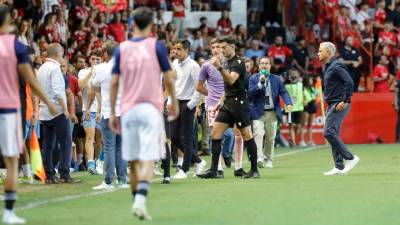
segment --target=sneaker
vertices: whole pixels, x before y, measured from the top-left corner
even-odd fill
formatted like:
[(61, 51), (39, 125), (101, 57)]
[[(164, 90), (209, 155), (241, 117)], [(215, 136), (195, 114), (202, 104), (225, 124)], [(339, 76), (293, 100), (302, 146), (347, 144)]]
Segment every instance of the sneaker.
[(5, 224), (25, 224), (26, 222), (26, 220), (21, 218), (17, 216), (16, 216), (14, 212), (9, 210), (5, 210), (3, 215), (2, 222)]
[(234, 176), (237, 177), (242, 177), (248, 174), (241, 168), (239, 169), (234, 171)]
[(345, 167), (343, 171), (345, 172), (343, 173), (347, 173), (349, 172), (357, 165), (360, 160), (361, 159), (357, 156), (355, 154), (353, 160), (346, 160), (344, 163)]
[(271, 168), (272, 170), (273, 166), (272, 161), (270, 160), (266, 160), (265, 162), (265, 166), (264, 164), (265, 168)]
[(307, 147), (306, 143), (303, 141), (302, 140), (299, 144), (300, 147)]
[(264, 161), (258, 161), (257, 163), (257, 167), (260, 168), (264, 168), (265, 166), (263, 162)]
[(127, 183), (124, 183), (120, 182), (117, 187), (120, 189), (129, 189), (130, 187), (131, 186)]
[(171, 178), (169, 177), (164, 177), (161, 183), (162, 184), (170, 184), (171, 182)]
[(94, 161), (90, 161), (89, 160), (88, 165), (87, 171), (92, 175), (97, 175), (96, 165)]
[(97, 159), (96, 166), (96, 170), (97, 174), (98, 174), (102, 175), (104, 172), (104, 168), (103, 170), (104, 166), (104, 161), (98, 160)]
[(223, 176), (220, 176), (218, 172), (216, 171), (214, 171), (210, 169), (207, 170), (203, 173), (196, 175), (200, 178), (205, 179), (216, 179), (223, 178)]
[(173, 177), (173, 179), (186, 179), (188, 177), (186, 173), (182, 170), (178, 170), (178, 171)]
[(311, 141), (310, 143), (309, 141), (307, 145), (310, 147), (315, 147), (317, 145), (315, 143)]
[(340, 175), (344, 175), (344, 173), (345, 175), (344, 170), (341, 170), (335, 167), (336, 168), (334, 168), (331, 170), (324, 173), (325, 176), (329, 176)]
[(256, 171), (250, 170), (247, 174), (247, 175), (242, 176), (243, 179), (258, 178), (260, 178), (260, 175), (258, 171)]
[(100, 185), (93, 187), (93, 190), (110, 190), (116, 188), (111, 184), (107, 184), (103, 181)]
[(204, 169), (207, 164), (208, 163), (204, 160), (202, 158), (200, 163), (195, 163), (195, 175), (202, 173)]
[(148, 221), (152, 220), (151, 216), (149, 215), (145, 206), (133, 203), (132, 208), (132, 213), (141, 220), (148, 220)]

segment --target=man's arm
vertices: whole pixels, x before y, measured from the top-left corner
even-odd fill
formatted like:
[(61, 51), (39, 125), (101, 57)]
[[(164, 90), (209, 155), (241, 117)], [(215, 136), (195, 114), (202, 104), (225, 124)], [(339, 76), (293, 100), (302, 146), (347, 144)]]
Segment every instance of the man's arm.
[(337, 66), (336, 69), (337, 74), (342, 81), (343, 82), (344, 90), (344, 99), (341, 100), (346, 103), (350, 103), (350, 97), (352, 96), (354, 88), (353, 89), (354, 83), (350, 75), (347, 71), (343, 66)]
[(42, 99), (45, 104), (49, 106), (49, 111), (53, 114), (57, 113), (57, 109), (54, 105), (45, 94), (36, 78), (35, 77), (32, 68), (29, 63), (25, 63), (27, 64), (18, 64), (18, 73), (25, 81), (30, 87), (32, 91), (33, 92), (41, 99)]
[(206, 87), (205, 86), (205, 82), (201, 80), (199, 80), (197, 84), (196, 90), (200, 93), (204, 95), (204, 96), (208, 96), (208, 91)]
[(85, 88), (88, 83), (92, 75), (93, 71), (93, 67), (92, 66), (89, 70), (89, 73), (88, 74), (83, 76), (83, 77), (78, 79), (78, 85), (80, 89)]
[[(202, 95), (196, 89), (195, 92), (191, 100), (187, 103), (187, 107), (191, 110), (196, 107), (199, 103), (201, 99)], [(192, 78), (196, 83), (195, 87), (196, 86), (197, 86), (198, 81), (198, 77), (200, 70), (200, 68), (198, 64), (196, 63), (193, 67), (190, 75)]]

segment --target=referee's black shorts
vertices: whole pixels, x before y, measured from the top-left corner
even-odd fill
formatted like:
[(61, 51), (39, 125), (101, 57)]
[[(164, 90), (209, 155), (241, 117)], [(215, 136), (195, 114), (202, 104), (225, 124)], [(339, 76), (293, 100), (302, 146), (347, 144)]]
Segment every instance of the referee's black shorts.
[(243, 128), (247, 127), (251, 125), (251, 122), (249, 112), (249, 102), (247, 98), (239, 97), (227, 97), (224, 102), (224, 103), (223, 107), (219, 110), (217, 117), (215, 121), (216, 122), (224, 123), (229, 125), (229, 127), (233, 127), (236, 123), (237, 128)]

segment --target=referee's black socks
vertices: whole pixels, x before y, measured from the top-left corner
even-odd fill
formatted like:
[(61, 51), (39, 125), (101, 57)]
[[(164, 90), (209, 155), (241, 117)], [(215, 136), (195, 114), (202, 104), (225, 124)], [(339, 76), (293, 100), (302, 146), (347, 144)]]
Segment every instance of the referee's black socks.
[(221, 152), (221, 147), (222, 139), (214, 139), (216, 140), (212, 140), (211, 149), (212, 147), (212, 161), (211, 170), (214, 171), (218, 171), (218, 165)]
[(251, 164), (251, 170), (255, 172), (258, 171), (257, 164), (257, 147), (254, 138), (251, 138), (251, 139), (244, 142), (245, 147), (247, 150)]

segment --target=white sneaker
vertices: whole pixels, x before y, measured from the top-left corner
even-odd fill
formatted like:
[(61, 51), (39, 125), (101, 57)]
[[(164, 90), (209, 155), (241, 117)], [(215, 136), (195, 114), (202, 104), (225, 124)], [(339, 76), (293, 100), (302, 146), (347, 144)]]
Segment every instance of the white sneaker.
[(102, 175), (104, 172), (103, 167), (104, 169), (104, 161), (98, 160), (96, 162), (96, 170), (98, 174)]
[(155, 176), (162, 176), (163, 175), (160, 170), (156, 167), (155, 167), (153, 171)]
[(197, 175), (202, 173), (204, 169), (207, 164), (208, 163), (204, 160), (202, 158), (200, 163), (195, 163), (195, 174), (193, 175)]
[(93, 190), (110, 190), (116, 188), (111, 184), (106, 184), (103, 180), (102, 184), (101, 184), (97, 186), (93, 187)]
[(122, 183), (118, 185), (118, 188), (121, 189), (126, 189), (130, 188), (130, 185), (126, 183)]
[(333, 169), (329, 171), (324, 173), (325, 176), (330, 176), (339, 175), (343, 175), (345, 174), (344, 170), (340, 170), (335, 167), (334, 169), (333, 167)]
[(270, 160), (266, 160), (265, 162), (265, 166), (264, 164), (265, 168), (271, 168), (272, 170), (273, 166), (272, 161)]
[(307, 147), (306, 143), (303, 141), (301, 141), (299, 145), (301, 147)]
[(355, 154), (353, 160), (346, 160), (344, 163), (345, 169), (344, 167), (344, 172), (347, 173), (351, 171), (358, 163), (360, 160), (361, 159), (357, 156)]
[(151, 216), (149, 215), (145, 206), (133, 203), (132, 208), (132, 213), (141, 220), (148, 220), (148, 221), (152, 220)]
[(19, 216), (16, 216), (14, 212), (9, 210), (5, 210), (3, 216), (2, 222), (5, 224), (25, 224), (26, 222), (26, 220), (18, 217)]
[(182, 170), (178, 170), (178, 171), (173, 177), (173, 179), (185, 179), (187, 178), (187, 174)]
[(307, 146), (308, 145), (310, 147), (315, 147), (317, 145), (313, 142), (308, 142)]

